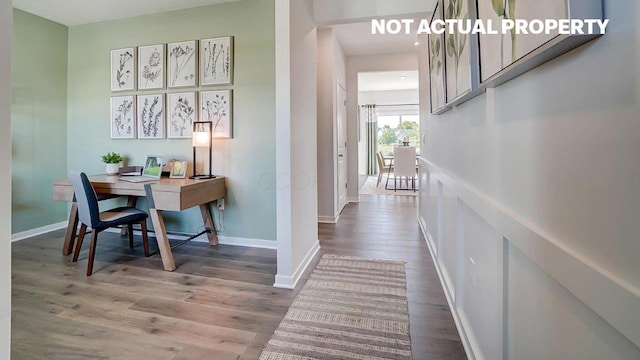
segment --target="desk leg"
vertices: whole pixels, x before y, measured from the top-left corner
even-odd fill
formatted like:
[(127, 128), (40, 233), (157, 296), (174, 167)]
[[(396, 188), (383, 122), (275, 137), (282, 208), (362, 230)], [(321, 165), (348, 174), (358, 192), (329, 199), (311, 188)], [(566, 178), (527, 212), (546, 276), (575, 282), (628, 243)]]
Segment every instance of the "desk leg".
[(176, 268), (170, 245), (167, 236), (166, 228), (164, 222), (161, 211), (156, 209), (149, 209), (150, 215), (155, 232), (157, 242), (164, 268), (167, 271), (174, 271)]
[(79, 219), (78, 218), (78, 208), (76, 202), (72, 202), (70, 214), (63, 247), (62, 252), (63, 255), (68, 255), (72, 253), (73, 248)]
[(211, 229), (211, 232), (207, 233), (209, 244), (213, 246), (218, 244), (218, 240), (216, 231), (211, 212), (210, 207), (211, 203), (206, 203), (208, 204), (203, 204), (199, 205), (205, 227)]

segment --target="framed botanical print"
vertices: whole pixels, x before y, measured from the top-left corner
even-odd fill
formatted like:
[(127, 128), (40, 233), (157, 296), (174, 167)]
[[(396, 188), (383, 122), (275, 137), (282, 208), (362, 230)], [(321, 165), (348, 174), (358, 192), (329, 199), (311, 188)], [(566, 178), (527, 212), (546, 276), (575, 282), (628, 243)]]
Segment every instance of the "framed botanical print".
[(168, 88), (189, 87), (193, 87), (197, 86), (197, 68), (196, 64), (197, 60), (197, 43), (194, 39), (193, 41), (188, 41), (172, 43), (169, 43), (167, 52), (168, 62)]
[(120, 91), (128, 91), (135, 90), (136, 71), (135, 70), (135, 48), (133, 47), (111, 50), (110, 58), (111, 70), (111, 91), (115, 92)]
[[(478, 40), (477, 34), (461, 33), (458, 26), (453, 26), (451, 32), (446, 31), (444, 44), (445, 50), (446, 105), (450, 107), (458, 105), (478, 95), (484, 91), (479, 88)], [(442, 0), (445, 21), (463, 21), (476, 18), (476, 7), (475, 0)]]
[(164, 94), (152, 94), (150, 95), (138, 95), (137, 100), (137, 109), (138, 139), (162, 139), (165, 137), (164, 128)]
[(110, 109), (111, 139), (135, 139), (135, 100), (133, 94), (129, 96), (110, 97)]
[[(430, 88), (430, 92), (431, 114), (439, 114), (449, 110), (445, 105), (446, 88), (445, 83), (445, 60), (444, 55), (445, 51), (444, 44), (444, 35), (432, 33), (428, 35), (428, 50), (429, 66)], [(442, 0), (438, 0), (432, 16), (431, 23), (436, 20), (443, 20), (442, 5)]]
[(163, 43), (158, 45), (138, 46), (138, 90), (160, 89), (164, 88), (165, 47)]
[(196, 92), (183, 92), (179, 93), (168, 93), (167, 96), (167, 128), (168, 138), (192, 138), (193, 124), (196, 120), (197, 113), (196, 100)]
[(200, 83), (202, 86), (211, 85), (228, 85), (233, 83), (234, 50), (233, 49), (234, 45), (233, 36), (221, 37), (204, 39), (200, 40)]
[(199, 104), (200, 108), (200, 121), (210, 121), (212, 122), (214, 138), (232, 138), (232, 90), (220, 90), (216, 91), (204, 91), (200, 92), (200, 100)]

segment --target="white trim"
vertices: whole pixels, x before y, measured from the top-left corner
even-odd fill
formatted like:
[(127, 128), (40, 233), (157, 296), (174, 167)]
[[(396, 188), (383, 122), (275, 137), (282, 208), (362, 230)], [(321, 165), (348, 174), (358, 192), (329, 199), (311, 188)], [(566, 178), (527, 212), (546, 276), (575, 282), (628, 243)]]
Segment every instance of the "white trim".
[[(276, 241), (260, 239), (255, 239), (232, 237), (218, 235), (219, 244), (226, 245), (249, 247), (254, 248), (277, 249), (277, 245)], [(188, 238), (188, 235), (167, 234), (167, 238), (173, 240), (184, 240)], [(206, 234), (203, 234), (190, 241), (209, 244), (208, 238)], [(119, 233), (121, 229), (115, 228), (110, 228), (105, 230), (105, 232)], [(147, 236), (155, 238), (156, 237), (154, 232), (149, 232)], [(134, 229), (134, 233), (139, 236), (141, 231)]]
[(300, 265), (296, 270), (292, 276), (286, 276), (276, 275), (275, 282), (273, 286), (279, 288), (294, 289), (301, 277), (305, 272), (312, 261), (320, 249), (319, 241), (316, 241), (313, 246), (307, 254), (304, 259)]
[(450, 289), (453, 289), (453, 286), (443, 274), (440, 264), (437, 258), (436, 258), (434, 249), (432, 245), (433, 243), (433, 239), (428, 232), (421, 216), (419, 217), (418, 222), (426, 243), (430, 251), (430, 255), (434, 264), (441, 283), (452, 315), (459, 335), (467, 356), (468, 360), (475, 360), (476, 357), (468, 338), (462, 322), (456, 310), (455, 302), (451, 294)]
[(334, 224), (338, 222), (340, 216), (339, 215), (331, 216), (318, 216), (318, 223), (327, 223)]
[(17, 233), (11, 235), (11, 242), (14, 242), (22, 240), (47, 233), (53, 231), (66, 228), (68, 224), (68, 221), (64, 221), (62, 222), (56, 223), (37, 228)]
[(347, 199), (347, 203), (359, 203), (360, 201), (360, 197), (358, 196), (356, 197), (348, 197)]
[[(587, 257), (565, 246), (559, 241), (526, 221), (510, 210), (469, 186), (447, 174), (425, 158), (419, 157), (432, 177), (441, 181), (452, 195), (458, 198), (479, 215), (515, 247), (528, 257), (546, 273), (575, 296), (595, 313), (601, 317), (637, 346), (640, 346), (640, 334), (637, 330), (637, 324), (640, 324), (640, 289), (629, 282), (608, 271)], [(628, 309), (622, 312), (618, 309)]]

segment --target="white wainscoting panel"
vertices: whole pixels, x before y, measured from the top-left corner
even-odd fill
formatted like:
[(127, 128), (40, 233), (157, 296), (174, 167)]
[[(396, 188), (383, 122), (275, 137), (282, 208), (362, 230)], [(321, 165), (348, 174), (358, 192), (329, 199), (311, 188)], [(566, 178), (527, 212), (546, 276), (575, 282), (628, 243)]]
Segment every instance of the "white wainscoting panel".
[(512, 212), (476, 190), (450, 176), (424, 158), (420, 158), (421, 178), (426, 184), (421, 189), (418, 219), (425, 236), (467, 354), (470, 359), (526, 359), (640, 359), (640, 289), (608, 272), (586, 257), (561, 245), (559, 241), (536, 229)]

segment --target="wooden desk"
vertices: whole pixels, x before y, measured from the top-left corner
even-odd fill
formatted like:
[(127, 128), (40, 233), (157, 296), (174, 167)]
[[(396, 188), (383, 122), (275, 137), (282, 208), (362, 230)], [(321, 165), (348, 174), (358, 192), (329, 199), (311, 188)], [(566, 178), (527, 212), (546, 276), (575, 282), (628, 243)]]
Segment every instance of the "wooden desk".
[[(212, 229), (207, 234), (210, 245), (217, 245), (218, 240), (210, 208), (210, 203), (225, 196), (225, 177), (218, 177), (214, 179), (199, 180), (162, 178), (161, 180), (141, 183), (132, 183), (119, 181), (119, 176), (96, 175), (89, 178), (97, 194), (104, 195), (129, 196), (129, 205), (134, 205), (137, 197), (146, 197), (148, 202), (150, 215), (163, 264), (165, 270), (172, 271), (176, 268), (162, 215), (162, 211), (180, 211), (199, 205), (205, 227)], [(66, 255), (71, 254), (75, 240), (78, 223), (77, 205), (74, 199), (74, 193), (71, 179), (64, 179), (53, 182), (53, 200), (72, 202), (69, 220), (62, 253)]]

